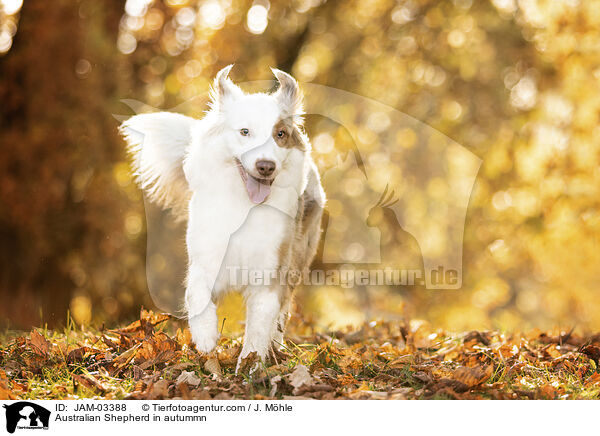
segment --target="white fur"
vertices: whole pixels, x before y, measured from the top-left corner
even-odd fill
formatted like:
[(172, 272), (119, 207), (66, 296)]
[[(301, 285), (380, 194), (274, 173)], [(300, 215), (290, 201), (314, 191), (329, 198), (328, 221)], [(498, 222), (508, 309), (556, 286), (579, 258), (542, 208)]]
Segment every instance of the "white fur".
[[(279, 147), (272, 136), (273, 125), (283, 117), (301, 115), (301, 96), (294, 80), (283, 72), (273, 70), (282, 85), (278, 94), (245, 94), (226, 77), (231, 67), (225, 67), (215, 79), (211, 109), (201, 121), (175, 114), (161, 113), (135, 116), (125, 122), (122, 128), (132, 154), (140, 186), (149, 192), (153, 199), (166, 206), (188, 211), (187, 243), (189, 264), (185, 302), (192, 338), (199, 352), (208, 352), (214, 348), (218, 339), (216, 307), (219, 297), (232, 288), (227, 267), (237, 267), (263, 271), (275, 270), (281, 267), (280, 248), (284, 242), (291, 242), (297, 232), (296, 219), (300, 196), (306, 192), (321, 208), (325, 200), (318, 173), (310, 155), (310, 145), (304, 136), (307, 149)], [(285, 290), (275, 281), (269, 285), (238, 287), (245, 297), (247, 306), (246, 330), (240, 360), (253, 351), (264, 359), (273, 340), (281, 342), (284, 336), (276, 324), (285, 322), (289, 304)], [(254, 163), (260, 159), (270, 159), (276, 163), (275, 177), (270, 194), (264, 203), (257, 205), (251, 202), (234, 159), (239, 159), (248, 173), (258, 178)], [(309, 246), (316, 245), (318, 231), (305, 241)], [(240, 135), (241, 128), (250, 130), (247, 136)]]
[(134, 172), (140, 187), (146, 191), (151, 199), (166, 208), (175, 208), (175, 216), (181, 216), (185, 214), (185, 208), (190, 195), (190, 191), (183, 175), (181, 160), (192, 141), (191, 133), (195, 120), (180, 114), (162, 112), (160, 113), (146, 114), (133, 117), (123, 123), (121, 129), (128, 144), (128, 152), (134, 157), (133, 162)]

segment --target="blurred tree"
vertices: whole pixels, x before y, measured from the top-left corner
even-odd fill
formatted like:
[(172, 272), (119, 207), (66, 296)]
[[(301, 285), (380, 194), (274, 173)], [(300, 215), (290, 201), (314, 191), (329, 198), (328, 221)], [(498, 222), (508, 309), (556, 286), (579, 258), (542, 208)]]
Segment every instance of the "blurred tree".
[[(0, 317), (14, 327), (25, 327), (45, 322), (54, 324), (66, 321), (66, 311), (70, 306), (76, 321), (90, 321), (92, 309), (118, 317), (137, 309), (144, 283), (142, 243), (131, 244), (127, 231), (138, 234), (142, 231), (141, 206), (132, 202), (113, 176), (114, 166), (123, 154), (111, 113), (117, 111), (117, 99), (131, 91), (128, 69), (123, 56), (114, 49), (122, 7), (120, 2), (30, 0), (23, 3), (19, 26), (10, 54), (0, 58), (0, 138), (2, 154), (0, 165)], [(133, 209), (138, 219), (133, 229), (125, 227), (124, 212)]]

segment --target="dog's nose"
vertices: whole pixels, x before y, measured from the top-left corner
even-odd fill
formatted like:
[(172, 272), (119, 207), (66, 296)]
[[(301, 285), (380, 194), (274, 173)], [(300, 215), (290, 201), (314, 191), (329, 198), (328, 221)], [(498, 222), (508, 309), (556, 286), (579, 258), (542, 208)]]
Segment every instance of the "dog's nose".
[(271, 176), (274, 171), (276, 167), (275, 162), (268, 160), (260, 160), (256, 162), (256, 168), (258, 172), (261, 176), (266, 177)]

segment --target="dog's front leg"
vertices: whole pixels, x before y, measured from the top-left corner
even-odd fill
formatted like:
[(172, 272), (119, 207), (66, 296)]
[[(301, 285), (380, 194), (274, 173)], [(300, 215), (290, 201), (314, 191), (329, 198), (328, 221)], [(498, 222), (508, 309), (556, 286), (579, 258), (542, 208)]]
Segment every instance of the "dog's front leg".
[(239, 357), (236, 371), (239, 369), (241, 361), (251, 353), (256, 352), (258, 357), (262, 360), (266, 357), (271, 343), (273, 328), (281, 309), (280, 294), (278, 287), (259, 287), (247, 289), (247, 296), (246, 303), (247, 307), (246, 324), (244, 342), (241, 353)]
[(186, 307), (192, 340), (200, 352), (208, 353), (215, 347), (219, 337), (218, 328), (218, 322), (216, 310), (216, 305), (212, 297), (212, 287), (208, 286), (203, 269), (192, 262), (190, 268), (185, 298)]

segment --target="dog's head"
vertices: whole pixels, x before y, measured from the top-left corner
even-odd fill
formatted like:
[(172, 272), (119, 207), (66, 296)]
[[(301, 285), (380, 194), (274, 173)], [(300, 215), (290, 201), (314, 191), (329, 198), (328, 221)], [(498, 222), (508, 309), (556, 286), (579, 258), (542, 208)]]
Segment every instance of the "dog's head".
[(224, 142), (239, 169), (240, 174), (252, 203), (262, 203), (270, 193), (271, 184), (289, 162), (291, 155), (306, 151), (308, 144), (302, 132), (303, 97), (296, 80), (288, 74), (276, 69), (272, 70), (279, 83), (277, 91), (271, 94), (260, 93), (246, 94), (227, 77), (233, 65), (222, 68), (215, 78), (212, 93), (212, 108), (219, 120), (220, 134), (224, 136)]

